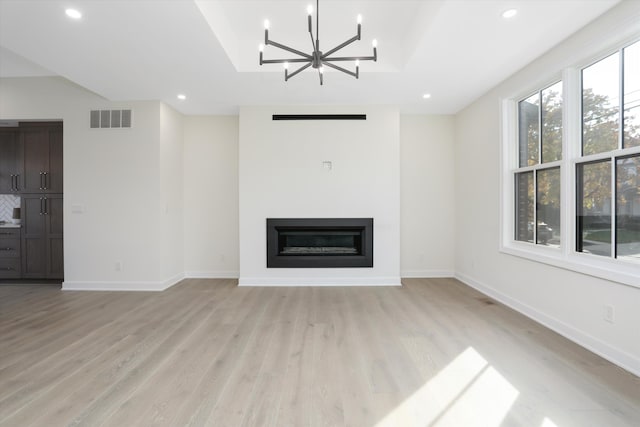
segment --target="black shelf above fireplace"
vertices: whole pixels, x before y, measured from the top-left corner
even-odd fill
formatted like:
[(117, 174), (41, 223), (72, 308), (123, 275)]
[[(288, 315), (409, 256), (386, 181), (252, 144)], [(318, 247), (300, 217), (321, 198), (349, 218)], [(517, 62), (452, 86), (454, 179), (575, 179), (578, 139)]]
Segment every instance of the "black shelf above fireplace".
[(373, 267), (373, 218), (267, 218), (267, 268), (340, 268)]

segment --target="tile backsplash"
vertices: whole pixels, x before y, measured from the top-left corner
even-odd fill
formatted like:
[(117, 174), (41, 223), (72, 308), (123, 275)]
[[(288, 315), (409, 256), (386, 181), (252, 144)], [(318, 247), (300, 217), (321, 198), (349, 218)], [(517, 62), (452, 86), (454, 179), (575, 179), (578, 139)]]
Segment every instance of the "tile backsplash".
[(0, 195), (0, 221), (12, 222), (13, 208), (20, 207), (21, 200), (19, 196), (11, 195)]

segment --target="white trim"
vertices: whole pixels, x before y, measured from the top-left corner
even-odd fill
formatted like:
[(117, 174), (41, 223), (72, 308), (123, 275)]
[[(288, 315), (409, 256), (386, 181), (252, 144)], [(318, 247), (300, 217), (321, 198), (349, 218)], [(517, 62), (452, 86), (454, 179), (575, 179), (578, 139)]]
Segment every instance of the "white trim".
[(124, 281), (120, 282), (114, 281), (64, 281), (62, 284), (62, 291), (142, 291), (159, 292), (167, 289), (182, 281), (185, 277), (184, 273), (180, 273), (163, 281)]
[(401, 272), (401, 277), (404, 278), (450, 278), (454, 277), (455, 273), (453, 270), (405, 270)]
[(637, 376), (640, 376), (640, 358), (634, 355), (613, 347), (597, 338), (562, 321), (546, 314), (487, 285), (473, 279), (469, 276), (459, 272), (455, 274), (455, 278), (484, 294), (491, 297), (559, 334), (592, 352), (617, 365)]
[(237, 286), (283, 286), (287, 287), (294, 286), (402, 286), (400, 277), (330, 277), (241, 277)]
[(500, 252), (511, 255), (546, 264), (587, 275), (611, 281), (636, 288), (640, 288), (640, 278), (637, 264), (618, 259), (613, 263), (609, 258), (585, 253), (577, 253), (567, 256), (563, 256), (557, 248), (552, 248), (528, 243), (514, 242), (513, 244), (500, 248)]
[(168, 279), (167, 279), (163, 282), (163, 286), (164, 286), (163, 290), (165, 290), (177, 284), (186, 278), (184, 273), (178, 273), (172, 277)]
[(211, 279), (239, 279), (239, 271), (235, 270), (227, 270), (229, 271), (221, 270), (214, 270), (210, 271), (188, 271), (184, 274), (186, 278)]

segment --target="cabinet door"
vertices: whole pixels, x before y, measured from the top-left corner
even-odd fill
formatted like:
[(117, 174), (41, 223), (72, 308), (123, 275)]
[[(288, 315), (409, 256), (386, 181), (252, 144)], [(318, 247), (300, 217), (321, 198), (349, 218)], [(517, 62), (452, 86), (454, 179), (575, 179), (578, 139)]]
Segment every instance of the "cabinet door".
[(0, 129), (0, 194), (5, 194), (20, 191), (19, 160), (19, 143), (18, 132), (15, 130), (8, 130)]
[(62, 195), (47, 195), (45, 198), (45, 213), (47, 229), (47, 278), (52, 279), (63, 279), (64, 273), (63, 248), (63, 200)]
[(49, 166), (46, 172), (45, 183), (45, 188), (48, 193), (63, 193), (63, 136), (62, 127), (56, 126), (49, 131)]
[(22, 231), (23, 275), (24, 278), (47, 278), (47, 226), (46, 221), (47, 217), (44, 213), (44, 195), (22, 195), (22, 223), (23, 227)]
[(41, 128), (26, 128), (22, 130), (23, 166), (23, 187), (22, 192), (29, 193), (41, 193), (45, 191), (44, 188), (45, 173), (49, 168), (49, 131), (47, 127)]

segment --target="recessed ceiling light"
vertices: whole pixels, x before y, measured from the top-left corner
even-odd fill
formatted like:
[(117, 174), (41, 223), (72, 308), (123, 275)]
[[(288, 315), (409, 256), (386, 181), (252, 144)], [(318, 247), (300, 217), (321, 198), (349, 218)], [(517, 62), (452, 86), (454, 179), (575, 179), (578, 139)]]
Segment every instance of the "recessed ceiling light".
[(65, 12), (68, 17), (75, 19), (79, 19), (82, 17), (82, 13), (79, 11), (75, 9), (73, 9), (69, 8), (71, 9), (66, 9)]
[(506, 19), (508, 19), (512, 18), (517, 15), (518, 11), (515, 9), (508, 9), (502, 13), (502, 17)]
[(423, 96), (424, 99), (429, 99), (431, 98), (431, 94), (429, 93), (425, 93)]
[(182, 94), (178, 94), (177, 97), (180, 100), (186, 100), (186, 95)]

